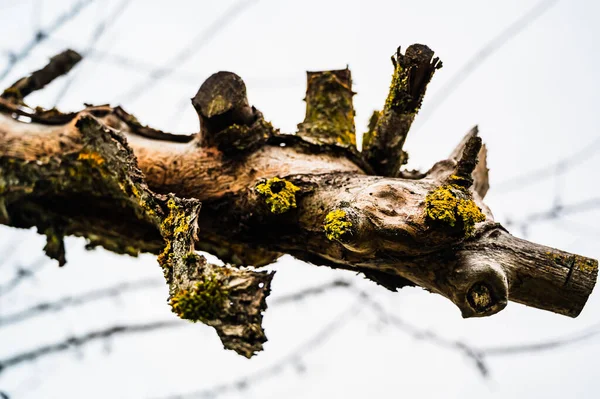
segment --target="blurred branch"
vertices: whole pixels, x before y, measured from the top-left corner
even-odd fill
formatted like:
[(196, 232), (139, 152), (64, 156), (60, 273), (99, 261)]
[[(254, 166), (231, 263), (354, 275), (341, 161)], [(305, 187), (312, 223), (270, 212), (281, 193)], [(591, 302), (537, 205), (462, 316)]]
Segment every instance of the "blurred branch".
[(528, 228), (532, 225), (540, 222), (552, 220), (558, 220), (563, 217), (569, 215), (581, 212), (586, 212), (600, 208), (600, 197), (598, 198), (592, 198), (575, 203), (566, 205), (562, 205), (557, 203), (547, 210), (540, 212), (536, 212), (525, 216), (518, 221), (506, 220), (506, 226), (517, 226), (526, 234)]
[[(119, 325), (100, 330), (93, 331), (81, 336), (71, 338), (17, 354), (0, 362), (0, 372), (9, 367), (25, 362), (33, 361), (53, 353), (62, 352), (75, 347), (80, 347), (88, 343), (118, 335), (145, 332), (182, 325), (178, 320), (145, 323), (138, 325)], [(28, 318), (38, 316), (42, 313), (59, 311), (68, 306), (78, 306), (94, 301), (122, 294), (128, 291), (132, 291), (156, 286), (158, 282), (151, 280), (142, 280), (137, 282), (121, 284), (113, 287), (89, 292), (83, 295), (66, 297), (53, 302), (42, 303), (16, 313), (0, 318), (0, 326), (4, 326), (21, 321)], [(343, 280), (334, 280), (327, 283), (311, 287), (280, 297), (272, 302), (272, 306), (282, 305), (303, 300), (311, 296), (322, 294), (333, 288), (350, 287), (350, 283)], [(317, 344), (333, 332), (329, 331), (319, 338)]]
[(117, 325), (99, 330), (95, 330), (79, 336), (74, 336), (59, 342), (41, 346), (30, 351), (25, 351), (4, 359), (0, 361), (0, 373), (12, 367), (28, 362), (34, 361), (38, 359), (49, 355), (66, 351), (70, 349), (80, 347), (88, 343), (115, 336), (118, 336), (156, 331), (156, 330), (188, 325), (180, 320), (174, 319), (173, 320), (152, 322), (134, 325)]
[(251, 386), (282, 373), (285, 369), (295, 367), (296, 371), (303, 372), (304, 368), (301, 364), (301, 359), (314, 351), (324, 344), (334, 333), (336, 333), (345, 325), (360, 314), (360, 309), (362, 305), (360, 300), (358, 300), (321, 329), (304, 343), (272, 365), (240, 378), (202, 390), (166, 396), (160, 399), (185, 399), (201, 397), (215, 397), (231, 391), (239, 391), (247, 389)]
[[(117, 5), (111, 13), (102, 20), (97, 23), (95, 28), (85, 50), (83, 50), (82, 56), (85, 58), (88, 52), (93, 49), (97, 42), (112, 25), (118, 20), (119, 16), (123, 15), (124, 11), (130, 4), (132, 0), (123, 0)], [(72, 85), (81, 69), (79, 69), (73, 73), (71, 73), (63, 85), (54, 101), (54, 105), (57, 106), (67, 93), (67, 92)]]
[(558, 0), (542, 0), (527, 12), (514, 21), (497, 35), (490, 40), (471, 57), (447, 82), (428, 102), (426, 107), (420, 113), (420, 117), (416, 129), (420, 129), (432, 116), (437, 110), (476, 69), (512, 39), (516, 37), (533, 23), (554, 5), (558, 3)]
[(39, 303), (30, 307), (4, 316), (0, 316), (0, 327), (4, 327), (13, 324), (48, 313), (52, 313), (60, 311), (68, 307), (73, 307), (85, 305), (91, 302), (118, 296), (126, 293), (155, 287), (164, 286), (164, 282), (152, 279), (146, 279), (137, 281), (121, 283), (111, 287), (90, 291), (80, 295), (73, 295), (64, 297), (57, 300)]
[(600, 334), (600, 322), (582, 331), (566, 336), (547, 341), (521, 344), (486, 347), (479, 349), (480, 353), (485, 356), (502, 356), (538, 352), (552, 350), (563, 347), (572, 345), (596, 336)]
[(342, 279), (337, 279), (330, 282), (306, 288), (293, 293), (275, 298), (268, 303), (272, 306), (282, 305), (293, 302), (298, 302), (308, 298), (309, 297), (323, 294), (330, 291), (331, 289), (344, 288), (344, 289), (353, 288), (353, 285), (350, 281)]
[(35, 35), (19, 52), (15, 53), (10, 57), (6, 66), (0, 73), (0, 81), (4, 79), (13, 69), (16, 65), (24, 59), (42, 42), (49, 36), (68, 22), (74, 18), (90, 4), (95, 0), (80, 0), (68, 10), (62, 14), (49, 26), (44, 30), (37, 32)]
[(539, 182), (545, 179), (558, 176), (564, 174), (585, 161), (600, 153), (600, 138), (596, 138), (576, 152), (550, 165), (546, 165), (536, 170), (520, 175), (508, 179), (495, 185), (494, 191), (500, 193), (505, 193), (523, 188), (531, 184)]
[[(164, 70), (169, 75), (165, 77), (187, 86), (190, 85), (197, 86), (199, 77), (198, 72), (193, 72), (181, 69), (178, 65), (169, 68), (165, 68), (153, 63), (133, 58), (128, 56), (110, 52), (105, 50), (94, 48), (88, 48), (84, 58), (94, 62), (105, 63), (141, 73), (149, 74), (156, 70)], [(299, 78), (290, 75), (282, 77), (251, 77), (244, 79), (248, 84), (255, 87), (279, 89), (301, 85), (305, 83)], [(73, 42), (57, 38), (52, 38), (48, 41), (53, 44), (58, 48), (76, 48)], [(6, 50), (6, 56), (10, 56), (10, 52)], [(185, 104), (189, 103), (189, 99), (185, 99)]]
[(371, 297), (368, 293), (362, 291), (358, 294), (365, 300), (364, 305), (368, 306), (377, 316), (382, 323), (388, 324), (414, 339), (426, 341), (431, 344), (447, 349), (455, 350), (460, 352), (475, 363), (476, 367), (483, 377), (487, 377), (489, 370), (484, 361), (483, 357), (476, 349), (461, 341), (448, 339), (441, 336), (432, 330), (419, 328), (407, 322), (398, 316), (389, 312), (378, 302)]
[(166, 62), (162, 66), (151, 71), (146, 79), (135, 85), (118, 97), (120, 101), (131, 103), (141, 96), (149, 89), (156, 86), (159, 81), (169, 76), (172, 72), (173, 68), (178, 67), (187, 61), (191, 57), (197, 53), (197, 51), (209, 43), (212, 38), (227, 27), (235, 18), (250, 6), (256, 3), (259, 0), (240, 0), (233, 5), (222, 15), (218, 18), (208, 27), (200, 33), (186, 46), (172, 58)]
[(11, 292), (15, 289), (22, 283), (28, 279), (33, 277), (42, 267), (42, 266), (48, 262), (48, 260), (44, 254), (34, 261), (29, 264), (29, 265), (18, 267), (16, 273), (13, 278), (6, 283), (0, 287), (0, 297), (1, 297)]

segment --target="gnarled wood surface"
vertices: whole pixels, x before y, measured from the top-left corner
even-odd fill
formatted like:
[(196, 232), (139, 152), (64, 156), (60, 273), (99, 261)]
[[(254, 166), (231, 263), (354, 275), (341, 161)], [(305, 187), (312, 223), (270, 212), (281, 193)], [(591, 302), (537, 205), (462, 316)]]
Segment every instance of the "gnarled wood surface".
[[(247, 101), (245, 85), (237, 75), (227, 72), (216, 73), (203, 84), (192, 102), (200, 117), (200, 133), (188, 136), (177, 136), (144, 126), (120, 107), (89, 106), (77, 113), (63, 114), (55, 110), (29, 109), (22, 99), (71, 67), (56, 67), (56, 63), (76, 60), (71, 51), (53, 58), (47, 67), (19, 81), (0, 98), (0, 222), (15, 227), (35, 226), (48, 237), (47, 253), (65, 263), (62, 235), (71, 234), (87, 237), (91, 246), (100, 245), (115, 252), (135, 254), (141, 251), (157, 253), (171, 289), (170, 302), (178, 316), (215, 326), (225, 345), (251, 357), (265, 339), (259, 324), (271, 276), (238, 266), (263, 266), (286, 252), (311, 263), (361, 272), (368, 278), (392, 290), (408, 285), (417, 285), (448, 298), (456, 304), (464, 317), (487, 316), (502, 310), (510, 300), (573, 317), (581, 312), (597, 278), (597, 261), (512, 237), (495, 219), (483, 200), (489, 186), (485, 152), (475, 127), (448, 157), (424, 173), (399, 170), (406, 156), (402, 146), (434, 71), (442, 65), (425, 45), (414, 45), (394, 57), (394, 72), (389, 95), (382, 112), (373, 119), (362, 154), (355, 146), (351, 82), (349, 70), (308, 73), (307, 114), (296, 135), (281, 134)], [(194, 247), (214, 254), (239, 268), (210, 266), (193, 252)]]

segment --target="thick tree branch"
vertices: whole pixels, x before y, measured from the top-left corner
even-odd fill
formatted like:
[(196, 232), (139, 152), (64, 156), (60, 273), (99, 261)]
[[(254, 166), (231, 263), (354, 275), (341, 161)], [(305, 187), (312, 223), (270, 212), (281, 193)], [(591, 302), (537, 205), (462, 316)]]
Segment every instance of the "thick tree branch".
[[(504, 308), (509, 300), (571, 316), (578, 315), (597, 281), (597, 261), (517, 239), (497, 224), (482, 198), (487, 188), (487, 170), (481, 170), (482, 142), (473, 129), (449, 158), (439, 162), (426, 173), (412, 173), (410, 179), (369, 175), (374, 169), (387, 176), (395, 176), (401, 147), (432, 73), (440, 65), (426, 46), (414, 45), (396, 60), (395, 82), (382, 119), (375, 124), (377, 148), (390, 148), (383, 159), (368, 150), (362, 156), (353, 146), (339, 141), (351, 122), (351, 111), (337, 112), (337, 104), (350, 99), (349, 72), (314, 73), (314, 87), (309, 87), (307, 118), (327, 122), (328, 115), (347, 117), (341, 125), (331, 126), (326, 136), (307, 136), (307, 125), (301, 123), (299, 136), (279, 134), (247, 100), (244, 82), (235, 74), (220, 71), (205, 82), (192, 101), (201, 121), (200, 134), (178, 137), (144, 126), (120, 108), (90, 106), (75, 114), (32, 112), (20, 105), (0, 99), (0, 195), (3, 223), (17, 227), (35, 226), (49, 238), (46, 252), (63, 262), (62, 235), (86, 236), (90, 246), (100, 245), (115, 252), (136, 254), (141, 251), (157, 253), (170, 287), (170, 302), (177, 314), (214, 326), (227, 346), (249, 356), (265, 341), (259, 322), (272, 275), (244, 269), (212, 267), (193, 253), (193, 247), (205, 249), (237, 264), (258, 266), (270, 263), (284, 252), (308, 262), (356, 271), (390, 289), (416, 284), (452, 299), (465, 317), (492, 315)], [(333, 110), (324, 109), (324, 104), (332, 104)]]

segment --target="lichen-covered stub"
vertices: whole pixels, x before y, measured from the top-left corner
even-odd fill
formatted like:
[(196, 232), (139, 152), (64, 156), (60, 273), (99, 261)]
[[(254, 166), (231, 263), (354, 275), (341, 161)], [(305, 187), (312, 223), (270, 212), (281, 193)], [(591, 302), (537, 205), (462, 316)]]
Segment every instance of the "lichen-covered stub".
[(485, 220), (485, 216), (481, 211), (472, 198), (472, 195), (464, 188), (454, 184), (448, 184), (437, 188), (429, 193), (426, 198), (426, 213), (429, 220), (446, 224), (452, 227), (460, 227), (464, 232), (466, 237), (471, 236), (475, 229), (475, 224)]

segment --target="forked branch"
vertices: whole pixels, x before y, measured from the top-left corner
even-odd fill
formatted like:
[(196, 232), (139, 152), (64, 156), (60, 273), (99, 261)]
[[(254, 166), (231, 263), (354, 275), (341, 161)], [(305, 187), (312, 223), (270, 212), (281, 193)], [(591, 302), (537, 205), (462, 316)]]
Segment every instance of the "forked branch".
[[(361, 154), (355, 146), (351, 80), (349, 70), (308, 73), (307, 114), (296, 135), (280, 134), (247, 99), (243, 79), (230, 72), (218, 72), (206, 81), (192, 100), (200, 121), (200, 133), (182, 137), (144, 126), (120, 107), (92, 106), (71, 114), (27, 108), (23, 102), (28, 90), (20, 90), (20, 95), (0, 98), (0, 214), (5, 225), (26, 228), (34, 226), (48, 237), (46, 252), (63, 264), (66, 260), (61, 238), (66, 235), (86, 236), (89, 247), (100, 246), (112, 251), (134, 255), (143, 252), (156, 253), (170, 288), (169, 302), (177, 315), (215, 327), (225, 346), (250, 357), (266, 339), (260, 324), (272, 275), (242, 267), (267, 265), (284, 253), (315, 264), (361, 272), (370, 279), (392, 290), (415, 284), (453, 300), (464, 317), (488, 316), (502, 310), (510, 300), (574, 317), (580, 313), (597, 279), (597, 261), (515, 238), (496, 222), (483, 200), (489, 186), (484, 147), (474, 128), (448, 158), (437, 163), (426, 173), (401, 171), (404, 141), (434, 71), (442, 64), (425, 45), (412, 45), (404, 54), (396, 53), (393, 83), (383, 111), (373, 120)], [(211, 266), (193, 250), (206, 250), (232, 265), (224, 267)], [(59, 74), (45, 74), (40, 84), (24, 86), (41, 88)], [(42, 71), (58, 71), (56, 57)]]

